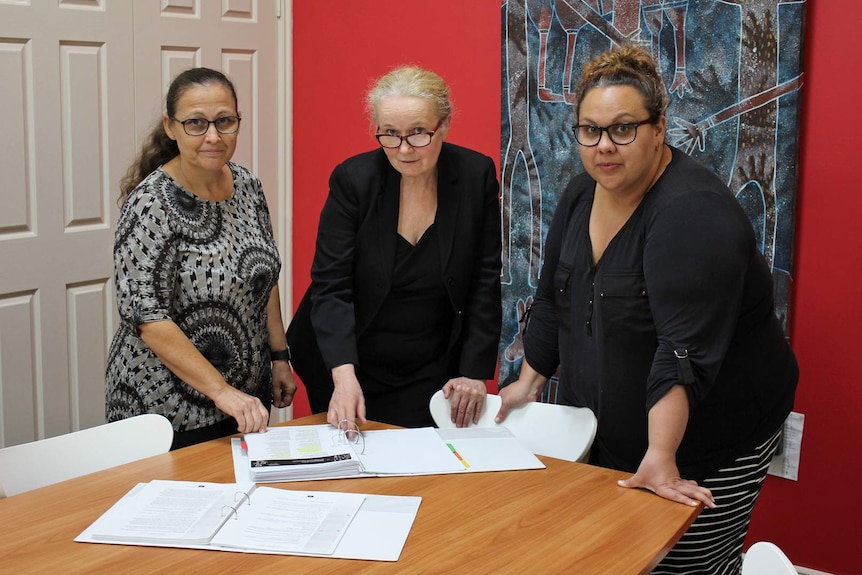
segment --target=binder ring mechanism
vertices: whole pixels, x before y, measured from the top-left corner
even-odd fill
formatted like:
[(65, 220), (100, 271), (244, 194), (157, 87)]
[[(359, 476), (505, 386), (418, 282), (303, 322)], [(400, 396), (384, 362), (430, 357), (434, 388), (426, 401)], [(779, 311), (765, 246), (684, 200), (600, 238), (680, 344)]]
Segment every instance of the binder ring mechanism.
[(357, 424), (354, 420), (343, 419), (338, 422), (337, 428), (337, 432), (333, 437), (333, 444), (349, 444), (358, 449), (360, 454), (364, 454), (365, 448), (365, 442), (364, 437)]
[(241, 506), (243, 501), (245, 501), (247, 505), (250, 505), (250, 497), (249, 493), (242, 491), (237, 491), (234, 495), (234, 502), (238, 502), (236, 506), (226, 505), (222, 506), (221, 513), (222, 517), (229, 517), (233, 514), (234, 520), (238, 519), (237, 507)]

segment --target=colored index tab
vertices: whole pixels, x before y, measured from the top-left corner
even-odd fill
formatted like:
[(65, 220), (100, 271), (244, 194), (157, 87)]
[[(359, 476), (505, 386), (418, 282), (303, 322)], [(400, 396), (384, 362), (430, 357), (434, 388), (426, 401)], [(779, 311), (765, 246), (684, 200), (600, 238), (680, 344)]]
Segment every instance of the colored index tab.
[(463, 464), (465, 468), (469, 468), (470, 466), (462, 457), (451, 443), (446, 444), (450, 450), (462, 464)]

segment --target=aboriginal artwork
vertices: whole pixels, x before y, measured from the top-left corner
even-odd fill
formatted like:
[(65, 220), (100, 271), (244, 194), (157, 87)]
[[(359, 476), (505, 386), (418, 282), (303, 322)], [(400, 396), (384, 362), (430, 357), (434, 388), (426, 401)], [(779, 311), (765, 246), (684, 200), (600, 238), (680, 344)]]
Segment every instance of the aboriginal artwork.
[[(500, 353), (500, 385), (516, 380), (523, 353), (520, 319), (531, 301), (541, 270), (545, 236), (558, 199), (571, 177), (583, 170), (572, 131), (574, 91), (583, 65), (598, 53), (625, 44), (636, 44), (648, 49), (658, 64), (670, 97), (666, 141), (710, 167), (725, 180), (752, 221), (761, 249), (773, 269), (777, 312), (786, 330), (789, 310), (799, 134), (800, 88), (803, 84), (802, 47), (805, 0), (510, 0), (502, 2), (502, 131), (501, 150), (503, 325)], [(542, 400), (554, 402), (553, 379)]]

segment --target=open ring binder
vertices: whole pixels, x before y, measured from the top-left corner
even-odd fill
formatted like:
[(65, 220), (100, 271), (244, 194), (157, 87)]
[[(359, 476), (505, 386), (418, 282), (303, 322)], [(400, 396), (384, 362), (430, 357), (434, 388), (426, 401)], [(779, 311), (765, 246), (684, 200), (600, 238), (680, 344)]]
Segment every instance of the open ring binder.
[(337, 434), (333, 436), (333, 444), (348, 444), (352, 445), (359, 450), (360, 455), (365, 454), (365, 438), (355, 421), (346, 419), (343, 419), (338, 422), (337, 429)]
[[(379, 521), (381, 512), (393, 507), (401, 511), (386, 516), (397, 528), (395, 545), (382, 545), (383, 551), (370, 549), (361, 558), (396, 560), (410, 529), (421, 498), (372, 496), (364, 494), (287, 490), (242, 483), (227, 484), (156, 480), (138, 485), (104, 514), (75, 540), (85, 542), (198, 548), (216, 550), (350, 557), (358, 539), (371, 532), (379, 533), (386, 525), (374, 530), (358, 524), (345, 551), (338, 552), (340, 541), (346, 535), (367, 498), (372, 497), (373, 516)], [(406, 504), (410, 512), (403, 512)]]

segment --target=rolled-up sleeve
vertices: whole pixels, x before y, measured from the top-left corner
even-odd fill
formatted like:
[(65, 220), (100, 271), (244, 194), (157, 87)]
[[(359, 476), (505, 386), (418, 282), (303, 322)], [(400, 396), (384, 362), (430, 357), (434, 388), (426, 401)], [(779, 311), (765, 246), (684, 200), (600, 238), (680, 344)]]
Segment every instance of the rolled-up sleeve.
[(753, 238), (741, 212), (731, 196), (718, 193), (691, 193), (682, 195), (656, 214), (647, 234), (644, 251), (644, 272), (658, 343), (648, 381), (647, 409), (651, 408), (674, 384), (685, 384), (691, 406), (695, 406), (711, 391), (736, 329), (742, 300), (745, 277), (750, 261)]
[(172, 319), (170, 313), (177, 257), (175, 245), (165, 211), (153, 195), (144, 190), (138, 190), (124, 205), (118, 223), (114, 246), (114, 269), (117, 306), (121, 320), (136, 328), (143, 323)]

